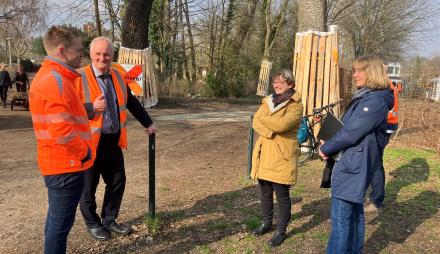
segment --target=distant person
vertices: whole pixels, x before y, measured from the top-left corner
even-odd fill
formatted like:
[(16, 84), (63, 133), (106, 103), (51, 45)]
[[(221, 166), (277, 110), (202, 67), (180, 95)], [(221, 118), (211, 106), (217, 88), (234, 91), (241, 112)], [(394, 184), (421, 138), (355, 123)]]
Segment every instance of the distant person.
[(15, 75), (15, 80), (16, 88), (18, 92), (27, 92), (28, 87), (29, 83), (28, 77), (24, 70), (24, 69), (23, 65), (18, 65), (18, 67), (17, 71)]
[(251, 174), (252, 178), (258, 180), (261, 196), (261, 210), (263, 222), (261, 226), (253, 230), (252, 233), (258, 236), (267, 233), (272, 230), (273, 222), (273, 194), (275, 191), (279, 209), (279, 216), (275, 233), (269, 241), (270, 246), (278, 246), (286, 239), (286, 230), (291, 217), (291, 200), (289, 192), (290, 187), (296, 183), (298, 163), (298, 148), (297, 133), (301, 120), (303, 109), (300, 94), (295, 91), (294, 76), (289, 70), (282, 70), (274, 75), (272, 86), (274, 90), (274, 94), (268, 96), (263, 99), (262, 104), (254, 116), (253, 124), (253, 128), (259, 135), (254, 148), (252, 163), (252, 170)]
[(7, 70), (6, 71), (7, 64), (3, 63), (1, 63), (0, 66), (0, 94), (2, 102), (3, 102), (4, 108), (6, 108), (7, 94), (9, 88), (12, 88), (12, 84), (10, 76)]
[[(384, 209), (385, 189), (385, 172), (383, 162), (383, 158), (380, 166), (380, 170), (376, 170), (372, 178), (370, 186), (371, 186), (371, 191), (365, 205), (365, 212), (380, 212)], [(388, 112), (387, 121), (387, 129), (385, 139), (386, 140), (385, 145), (388, 144), (391, 136), (398, 128), (398, 94), (401, 90), (401, 84), (396, 84), (396, 82), (389, 81), (389, 88), (393, 91), (394, 105), (392, 109)], [(382, 159), (383, 157), (383, 151), (382, 153)]]
[(46, 33), (43, 38), (44, 47), (48, 55), (44, 60), (40, 69), (36, 75), (29, 93), (30, 107), (34, 131), (37, 141), (38, 164), (46, 186), (48, 190), (48, 210), (44, 234), (45, 236), (44, 253), (66, 253), (67, 237), (74, 222), (76, 211), (84, 185), (84, 172), (93, 165), (93, 149), (91, 131), (89, 126), (86, 112), (75, 89), (75, 80), (80, 76), (74, 69), (79, 67), (83, 55), (83, 51), (79, 33), (68, 27), (52, 26)]
[(364, 202), (367, 188), (373, 175), (381, 168), (383, 151), (387, 142), (387, 114), (393, 106), (393, 93), (388, 87), (388, 78), (381, 59), (376, 56), (364, 56), (356, 59), (353, 64), (353, 82), (357, 89), (346, 111), (342, 117), (343, 126), (335, 135), (319, 147), (319, 155), (326, 160), (331, 156), (343, 151), (342, 156), (334, 165), (332, 172), (331, 191), (331, 232), (327, 248), (327, 254), (351, 253), (355, 254), (362, 253), (365, 233)]
[[(126, 180), (122, 148), (127, 149), (127, 108), (146, 129), (149, 134), (155, 133), (156, 129), (150, 117), (141, 104), (131, 92), (121, 73), (117, 70), (111, 67), (114, 52), (112, 42), (106, 37), (97, 37), (90, 43), (90, 55), (92, 63), (80, 70), (82, 78), (77, 90), (87, 111), (92, 132), (94, 144), (97, 156), (92, 168), (86, 172), (86, 183), (80, 203), (80, 209), (89, 233), (97, 240), (107, 240), (111, 238), (111, 232), (122, 235), (130, 234), (131, 227), (116, 222), (122, 201)], [(106, 186), (100, 217), (96, 211), (97, 205), (95, 196), (101, 175)]]

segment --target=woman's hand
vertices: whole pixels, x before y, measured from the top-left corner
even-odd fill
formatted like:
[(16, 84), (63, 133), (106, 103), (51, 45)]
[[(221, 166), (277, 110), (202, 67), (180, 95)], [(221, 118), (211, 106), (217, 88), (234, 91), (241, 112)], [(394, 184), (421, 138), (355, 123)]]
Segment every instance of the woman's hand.
[(328, 160), (329, 157), (326, 155), (321, 151), (321, 146), (326, 142), (322, 140), (320, 140), (320, 144), (321, 144), (318, 149), (319, 155), (323, 160)]

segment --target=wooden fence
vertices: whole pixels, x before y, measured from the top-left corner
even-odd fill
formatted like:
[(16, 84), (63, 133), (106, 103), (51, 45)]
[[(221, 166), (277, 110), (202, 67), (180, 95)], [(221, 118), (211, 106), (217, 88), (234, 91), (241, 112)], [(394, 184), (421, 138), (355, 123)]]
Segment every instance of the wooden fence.
[(272, 67), (272, 62), (266, 60), (262, 60), (261, 65), (260, 71), (259, 78), (256, 95), (263, 96), (269, 95), (268, 94), (270, 74)]
[(152, 55), (151, 48), (148, 48), (143, 50), (139, 50), (126, 48), (121, 46), (118, 57), (118, 63), (123, 64), (133, 64), (142, 66), (142, 70), (143, 74), (142, 85), (143, 94), (142, 98), (144, 107), (150, 107), (156, 105), (158, 101), (158, 96), (156, 84), (156, 80), (154, 72)]
[[(338, 40), (337, 26), (331, 26), (328, 33), (310, 31), (296, 34), (294, 55), (293, 68), (293, 72), (295, 75), (296, 90), (300, 92), (302, 96), (302, 101), (304, 108), (304, 115), (312, 113), (313, 108), (321, 107), (337, 101), (340, 99), (339, 89)], [(336, 114), (339, 117), (340, 110), (339, 106), (334, 109)]]

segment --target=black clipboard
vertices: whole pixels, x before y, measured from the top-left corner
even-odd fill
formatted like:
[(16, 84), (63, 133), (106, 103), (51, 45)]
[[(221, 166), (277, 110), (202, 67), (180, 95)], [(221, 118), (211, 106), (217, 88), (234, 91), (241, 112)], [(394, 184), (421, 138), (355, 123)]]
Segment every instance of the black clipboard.
[(318, 140), (323, 140), (325, 141), (329, 139), (335, 135), (339, 129), (341, 129), (344, 125), (333, 113), (329, 112), (328, 112), (322, 121), (322, 124), (320, 129), (317, 135)]

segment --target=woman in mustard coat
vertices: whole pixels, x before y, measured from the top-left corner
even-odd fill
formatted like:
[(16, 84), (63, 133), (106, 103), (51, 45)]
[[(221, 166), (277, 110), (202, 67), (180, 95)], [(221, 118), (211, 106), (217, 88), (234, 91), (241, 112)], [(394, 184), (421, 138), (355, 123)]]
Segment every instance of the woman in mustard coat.
[(273, 192), (275, 192), (279, 208), (280, 219), (278, 217), (276, 231), (268, 243), (272, 246), (277, 246), (281, 244), (286, 237), (286, 229), (291, 217), (291, 201), (289, 191), (290, 187), (296, 183), (298, 163), (298, 143), (296, 138), (303, 110), (300, 94), (294, 90), (294, 78), (292, 73), (287, 70), (282, 70), (274, 75), (273, 81), (272, 85), (275, 93), (264, 98), (260, 107), (254, 116), (253, 125), (254, 130), (260, 135), (256, 142), (253, 154), (251, 175), (253, 179), (258, 180), (261, 194), (261, 207), (263, 224), (251, 232), (256, 235), (262, 235), (272, 230), (273, 212)]

